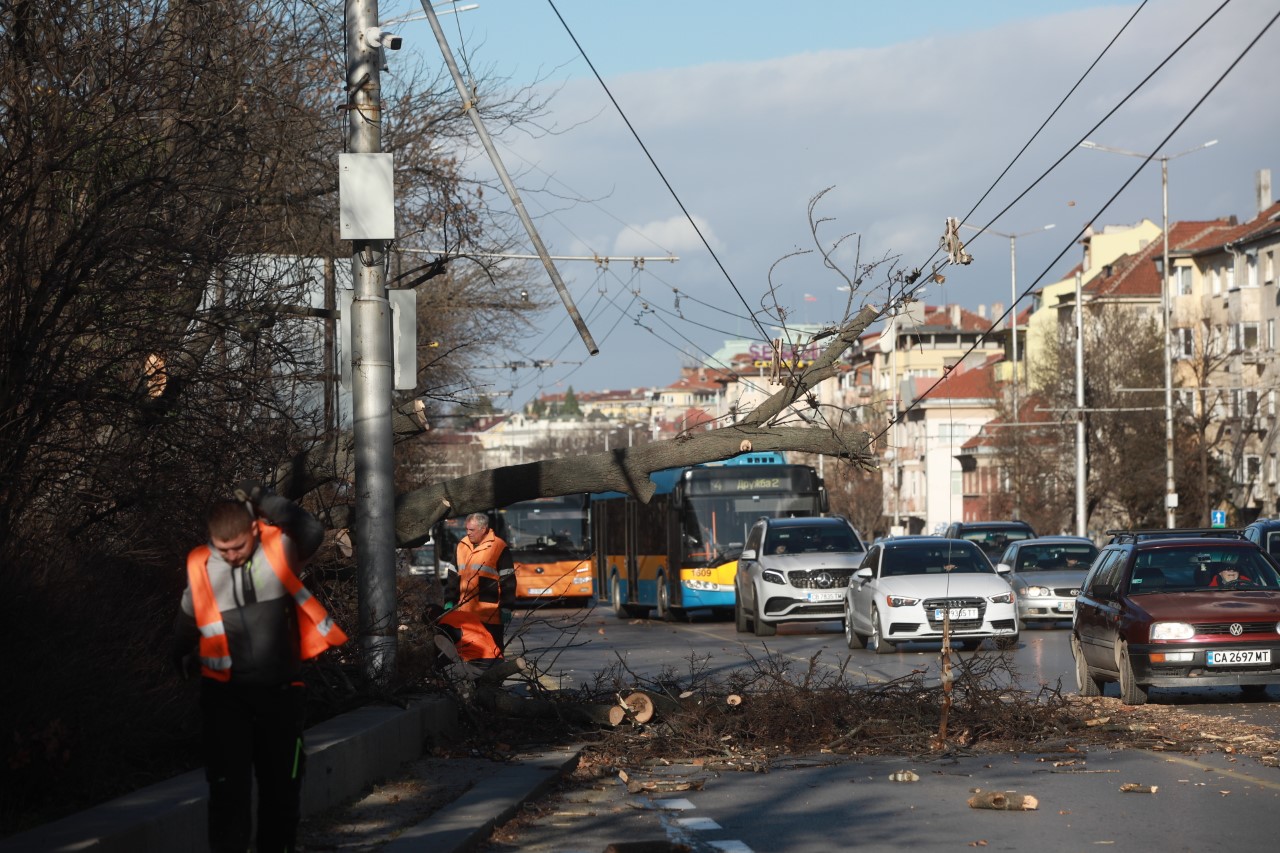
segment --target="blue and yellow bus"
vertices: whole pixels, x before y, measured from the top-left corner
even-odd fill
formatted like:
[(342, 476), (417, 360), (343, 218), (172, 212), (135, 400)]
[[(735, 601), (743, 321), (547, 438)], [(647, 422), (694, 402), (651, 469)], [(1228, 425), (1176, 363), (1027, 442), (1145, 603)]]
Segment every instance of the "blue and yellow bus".
[(647, 505), (618, 492), (591, 495), (591, 524), (598, 596), (607, 596), (611, 608), (618, 617), (655, 615), (663, 619), (681, 619), (691, 610), (709, 609), (725, 619), (732, 615), (735, 601), (734, 584), (738, 558), (751, 525), (760, 517), (815, 516), (828, 511), (824, 484), (812, 466), (787, 463), (780, 453), (747, 453), (721, 463), (662, 470), (650, 475), (658, 490)]

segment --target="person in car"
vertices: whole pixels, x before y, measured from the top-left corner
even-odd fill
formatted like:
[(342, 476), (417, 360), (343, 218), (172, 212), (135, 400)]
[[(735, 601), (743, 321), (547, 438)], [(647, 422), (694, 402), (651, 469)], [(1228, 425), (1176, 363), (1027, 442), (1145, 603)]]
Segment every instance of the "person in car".
[(1249, 577), (1242, 574), (1236, 565), (1228, 565), (1222, 567), (1210, 582), (1210, 587), (1234, 588), (1251, 587), (1255, 585)]

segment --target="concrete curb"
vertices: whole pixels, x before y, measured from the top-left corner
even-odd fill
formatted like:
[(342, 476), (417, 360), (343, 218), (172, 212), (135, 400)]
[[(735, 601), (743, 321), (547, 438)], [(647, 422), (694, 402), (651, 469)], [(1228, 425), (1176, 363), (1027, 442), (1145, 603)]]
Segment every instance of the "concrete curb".
[(513, 765), (469, 791), (453, 803), (436, 812), (419, 824), (404, 831), (381, 849), (385, 853), (418, 853), (425, 850), (434, 853), (464, 853), (473, 849), (489, 837), (493, 829), (515, 816), (524, 803), (542, 793), (564, 774), (576, 767), (580, 752), (578, 747), (547, 753)]
[[(350, 799), (378, 779), (392, 775), (404, 762), (422, 755), (434, 744), (457, 735), (459, 728), (457, 705), (447, 696), (433, 695), (412, 700), (407, 708), (368, 705), (320, 724), (306, 731), (307, 764), (303, 793), (303, 815), (307, 817)], [(0, 841), (2, 853), (48, 853), (52, 851), (94, 851), (98, 853), (133, 853), (180, 850), (202, 853), (207, 850), (206, 785), (202, 769), (148, 787), (87, 810)]]

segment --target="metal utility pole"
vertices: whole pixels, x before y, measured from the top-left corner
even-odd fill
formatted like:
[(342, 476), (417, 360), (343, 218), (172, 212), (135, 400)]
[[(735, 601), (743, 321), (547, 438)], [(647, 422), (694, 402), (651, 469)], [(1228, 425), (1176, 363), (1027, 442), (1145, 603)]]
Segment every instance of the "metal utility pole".
[(1162, 225), (1163, 241), (1161, 263), (1159, 271), (1164, 332), (1164, 391), (1166, 479), (1166, 526), (1171, 529), (1176, 527), (1176, 512), (1178, 500), (1174, 470), (1175, 440), (1172, 380), (1172, 354), (1171, 307), (1172, 297), (1169, 291), (1169, 234), (1168, 211), (1168, 161), (1200, 150), (1216, 144), (1218, 140), (1214, 139), (1190, 149), (1171, 155), (1146, 154), (1098, 144), (1088, 140), (1080, 143), (1080, 147), (1141, 158), (1145, 160), (1159, 159), (1161, 164), (1162, 196)]
[[(367, 676), (380, 683), (394, 674), (398, 623), (396, 612), (392, 392), (394, 366), (391, 345), (391, 312), (385, 281), (386, 240), (352, 240), (352, 276), (354, 289), (351, 316), (353, 416), (355, 451), (355, 508), (354, 541), (358, 565), (358, 633)], [(377, 0), (345, 0), (347, 116), (346, 152), (355, 153), (379, 153), (381, 144), (380, 47), (370, 35), (379, 33)]]
[(1075, 374), (1076, 398), (1076, 536), (1086, 536), (1086, 516), (1087, 508), (1086, 491), (1087, 485), (1085, 415), (1084, 368), (1082, 274), (1077, 272), (1075, 278)]
[[(1018, 303), (1019, 299), (1016, 274), (1016, 242), (1018, 237), (1027, 236), (1053, 229), (1056, 224), (1048, 224), (1038, 229), (1017, 233), (1006, 233), (987, 228), (981, 228), (965, 224), (968, 228), (1006, 238), (1010, 244), (1011, 290), (1010, 315), (1011, 319), (1012, 367), (1010, 383), (1013, 422), (1019, 422), (1019, 376), (1020, 370), (1018, 328)], [(1020, 445), (1015, 434), (1015, 473), (1013, 485), (1013, 518), (1020, 518), (1021, 505), (1020, 501), (1021, 485), (1020, 463), (1021, 451)]]
[(420, 0), (425, 15), (435, 35), (443, 57), (463, 102), (463, 109), (471, 120), (479, 138), (495, 169), (513, 206), (585, 346), (591, 355), (597, 355), (599, 350), (538, 233), (511, 178), (489, 135), (476, 107), (476, 98), (462, 76), (430, 0)]

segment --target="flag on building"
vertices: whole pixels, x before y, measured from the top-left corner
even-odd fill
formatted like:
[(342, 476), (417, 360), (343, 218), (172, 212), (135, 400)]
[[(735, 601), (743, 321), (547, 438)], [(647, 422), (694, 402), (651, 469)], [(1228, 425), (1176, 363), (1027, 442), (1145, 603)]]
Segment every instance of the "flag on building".
[(806, 302), (814, 302), (818, 301), (816, 296), (811, 294), (807, 293), (803, 295)]

